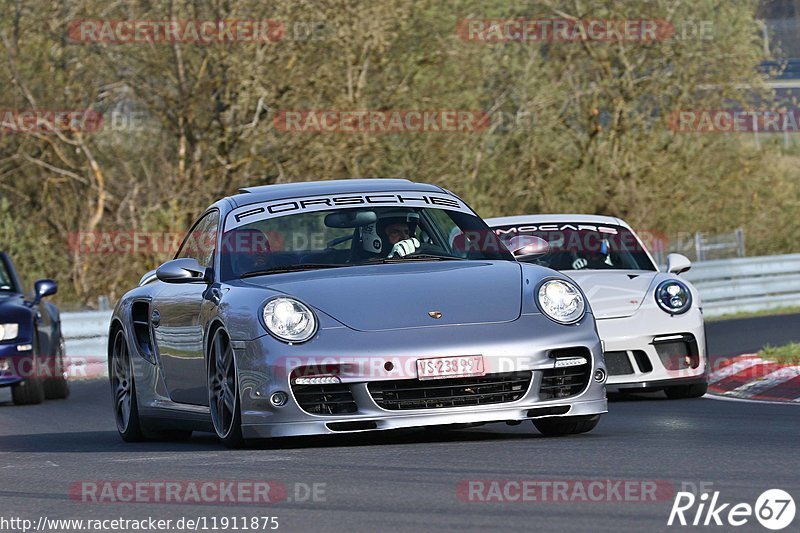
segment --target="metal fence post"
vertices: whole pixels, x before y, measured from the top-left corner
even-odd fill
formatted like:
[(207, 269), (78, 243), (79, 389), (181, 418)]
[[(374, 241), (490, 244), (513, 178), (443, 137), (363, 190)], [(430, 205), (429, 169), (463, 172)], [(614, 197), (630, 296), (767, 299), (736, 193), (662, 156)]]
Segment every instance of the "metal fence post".
[(736, 231), (737, 247), (737, 257), (745, 257), (744, 229), (739, 227)]
[(705, 257), (702, 240), (702, 236), (700, 232), (695, 232), (695, 246), (696, 256), (698, 261), (704, 261)]

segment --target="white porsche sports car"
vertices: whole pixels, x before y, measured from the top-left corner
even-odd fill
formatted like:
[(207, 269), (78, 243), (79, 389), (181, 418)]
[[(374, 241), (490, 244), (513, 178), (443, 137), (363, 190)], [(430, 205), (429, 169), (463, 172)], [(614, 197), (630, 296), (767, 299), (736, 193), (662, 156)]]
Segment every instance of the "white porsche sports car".
[(707, 389), (707, 355), (702, 308), (697, 290), (679, 275), (692, 267), (689, 259), (679, 254), (668, 254), (666, 272), (660, 272), (651, 255), (629, 225), (617, 218), (591, 215), (532, 215), (486, 219), (487, 224), (504, 240), (523, 235), (540, 237), (539, 248), (517, 252), (518, 260), (537, 264), (560, 271), (575, 280), (585, 292), (595, 316), (600, 336), (604, 343), (605, 361), (609, 374), (607, 390), (620, 392), (635, 391), (646, 392), (664, 390), (668, 398), (691, 398), (703, 396)]

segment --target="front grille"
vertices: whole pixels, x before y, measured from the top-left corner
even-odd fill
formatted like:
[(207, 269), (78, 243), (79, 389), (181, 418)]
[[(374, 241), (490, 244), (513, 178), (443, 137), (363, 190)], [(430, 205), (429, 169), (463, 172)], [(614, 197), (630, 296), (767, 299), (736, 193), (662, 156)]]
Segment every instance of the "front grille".
[(573, 396), (579, 394), (587, 387), (590, 377), (591, 364), (587, 363), (579, 366), (549, 369), (542, 371), (542, 382), (539, 395), (540, 400), (558, 399)]
[(334, 415), (354, 413), (358, 410), (348, 384), (334, 384), (302, 385), (292, 384), (292, 391), (297, 402), (302, 409), (310, 414), (323, 415)]
[(626, 351), (610, 351), (604, 353), (604, 358), (608, 374), (612, 376), (621, 375), (633, 374), (634, 372)]
[(520, 400), (528, 389), (532, 378), (532, 371), (513, 372), (470, 378), (452, 378), (421, 381), (417, 379), (372, 382), (368, 384), (368, 390), (376, 404), (386, 410), (397, 410), (427, 409), (504, 403)]

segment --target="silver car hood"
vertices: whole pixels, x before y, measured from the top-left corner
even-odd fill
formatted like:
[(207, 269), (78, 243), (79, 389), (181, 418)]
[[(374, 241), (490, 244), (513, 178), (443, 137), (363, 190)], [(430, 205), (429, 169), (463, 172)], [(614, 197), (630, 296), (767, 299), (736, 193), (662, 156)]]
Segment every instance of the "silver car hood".
[(654, 271), (612, 271), (588, 270), (586, 271), (563, 271), (561, 272), (575, 280), (586, 294), (593, 312), (596, 319), (619, 318), (631, 316), (637, 311), (646, 297), (654, 279), (658, 272)]
[[(274, 274), (248, 279), (243, 281), (294, 296), (309, 305), (331, 316), (352, 329), (363, 331), (378, 331), (451, 325), (509, 322), (519, 318), (521, 311), (522, 277), (520, 264), (508, 261), (443, 261), (439, 262), (415, 262), (346, 267), (285, 274)], [(442, 317), (436, 319), (428, 314), (440, 312)]]

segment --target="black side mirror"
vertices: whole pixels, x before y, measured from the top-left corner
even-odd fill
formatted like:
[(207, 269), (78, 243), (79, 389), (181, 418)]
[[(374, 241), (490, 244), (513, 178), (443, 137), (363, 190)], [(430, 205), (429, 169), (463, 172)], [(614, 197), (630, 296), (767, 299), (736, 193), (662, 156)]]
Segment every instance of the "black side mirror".
[(42, 279), (36, 281), (34, 284), (34, 296), (33, 305), (38, 304), (42, 298), (56, 294), (58, 289), (57, 284), (54, 280), (48, 279)]
[(160, 280), (167, 283), (186, 283), (209, 282), (208, 278), (206, 274), (206, 268), (200, 265), (196, 259), (192, 258), (179, 258), (167, 262), (161, 265), (156, 271), (156, 277)]

